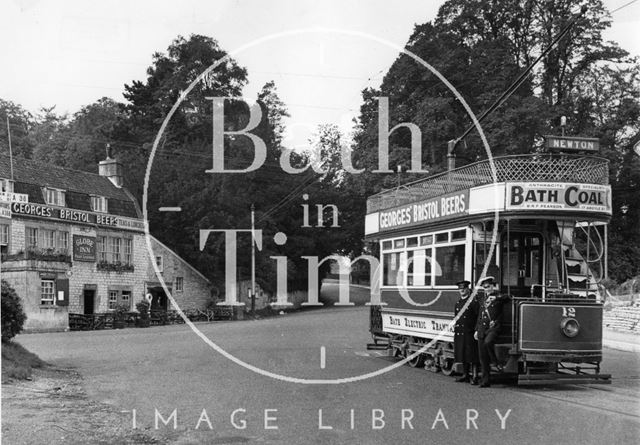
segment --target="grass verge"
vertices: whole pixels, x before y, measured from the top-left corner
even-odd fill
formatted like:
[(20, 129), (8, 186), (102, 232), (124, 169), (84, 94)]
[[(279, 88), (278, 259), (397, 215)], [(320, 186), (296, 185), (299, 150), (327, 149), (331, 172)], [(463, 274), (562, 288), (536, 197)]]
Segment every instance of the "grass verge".
[(12, 342), (2, 342), (1, 346), (2, 368), (2, 383), (11, 378), (24, 380), (30, 378), (32, 373), (32, 368), (40, 368), (46, 365), (38, 356), (28, 351), (19, 344)]

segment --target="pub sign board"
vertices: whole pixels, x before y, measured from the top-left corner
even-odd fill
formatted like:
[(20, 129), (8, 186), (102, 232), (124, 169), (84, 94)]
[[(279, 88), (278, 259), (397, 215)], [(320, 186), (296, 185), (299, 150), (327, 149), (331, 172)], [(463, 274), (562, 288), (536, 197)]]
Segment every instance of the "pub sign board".
[(96, 260), (96, 237), (87, 236), (81, 235), (73, 235), (73, 257), (74, 261), (95, 262)]

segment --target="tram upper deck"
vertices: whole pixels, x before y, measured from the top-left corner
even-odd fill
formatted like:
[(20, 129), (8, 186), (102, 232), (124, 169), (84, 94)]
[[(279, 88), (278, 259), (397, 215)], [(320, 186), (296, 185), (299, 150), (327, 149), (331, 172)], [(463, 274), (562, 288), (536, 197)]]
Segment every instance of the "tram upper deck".
[(594, 156), (546, 153), (498, 157), (478, 162), (381, 192), (368, 198), (365, 231), (367, 238), (374, 239), (383, 232), (402, 230), (417, 226), (493, 218), (496, 211), (500, 212), (500, 217), (525, 218), (548, 216), (553, 219), (571, 219), (584, 222), (608, 222), (611, 215), (611, 190), (609, 184), (609, 168), (607, 159)]

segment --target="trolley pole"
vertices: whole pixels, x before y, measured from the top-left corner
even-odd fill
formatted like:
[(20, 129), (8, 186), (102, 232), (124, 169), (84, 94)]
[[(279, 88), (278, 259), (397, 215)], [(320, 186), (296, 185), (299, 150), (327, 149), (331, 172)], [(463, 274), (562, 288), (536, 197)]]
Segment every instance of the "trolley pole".
[(251, 207), (251, 291), (250, 289), (251, 297), (251, 312), (253, 313), (255, 310), (255, 231), (255, 214), (254, 205), (252, 202)]

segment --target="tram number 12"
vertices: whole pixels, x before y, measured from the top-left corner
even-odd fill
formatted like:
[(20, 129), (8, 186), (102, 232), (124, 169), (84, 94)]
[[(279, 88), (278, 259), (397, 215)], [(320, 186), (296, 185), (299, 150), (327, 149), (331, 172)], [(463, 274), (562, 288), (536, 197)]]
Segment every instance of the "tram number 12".
[(575, 317), (575, 308), (573, 307), (562, 307), (562, 313), (563, 317)]

